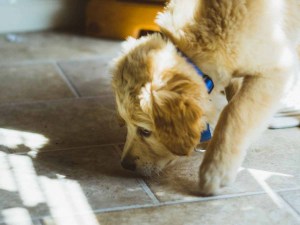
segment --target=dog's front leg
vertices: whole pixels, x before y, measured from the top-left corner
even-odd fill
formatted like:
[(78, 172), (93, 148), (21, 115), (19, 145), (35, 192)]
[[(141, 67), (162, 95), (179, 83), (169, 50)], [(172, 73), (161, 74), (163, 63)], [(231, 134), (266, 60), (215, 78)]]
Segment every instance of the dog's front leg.
[(274, 70), (271, 76), (249, 76), (244, 79), (240, 90), (224, 109), (221, 114), (212, 139), (208, 147), (200, 168), (200, 190), (202, 194), (209, 195), (217, 193), (220, 188), (229, 184), (235, 179), (237, 172), (246, 154), (246, 150), (254, 137), (260, 133), (267, 124), (268, 120), (276, 109), (277, 104), (285, 86), (285, 82), (288, 76), (282, 71)]

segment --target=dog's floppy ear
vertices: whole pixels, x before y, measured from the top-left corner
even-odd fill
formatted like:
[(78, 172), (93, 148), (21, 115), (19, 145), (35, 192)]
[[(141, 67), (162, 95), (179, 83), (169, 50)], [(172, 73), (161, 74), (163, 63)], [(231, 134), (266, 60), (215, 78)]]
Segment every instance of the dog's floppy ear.
[(156, 129), (161, 140), (167, 147), (172, 152), (177, 155), (188, 155), (193, 148), (199, 142), (201, 129), (202, 129), (201, 123), (202, 111), (198, 99), (199, 93), (198, 86), (192, 81), (180, 74), (174, 74), (171, 79), (167, 81), (163, 87), (157, 88), (153, 87), (152, 92), (152, 114)]
[(136, 95), (143, 85), (150, 80), (151, 52), (155, 51), (163, 47), (167, 43), (157, 34), (152, 35), (146, 36), (136, 39), (129, 37), (122, 45), (122, 50), (119, 56), (114, 59), (110, 64), (110, 72), (113, 78), (112, 83), (114, 90), (125, 93), (131, 93), (132, 95)]
[(122, 102), (122, 97), (124, 97), (125, 93), (133, 92), (133, 90), (138, 90), (139, 88), (137, 84), (139, 84), (139, 80), (141, 80), (141, 74), (143, 75), (146, 73), (142, 73), (137, 69), (139, 68), (143, 69), (142, 64), (144, 67), (142, 57), (138, 57), (142, 61), (139, 61), (130, 56), (130, 52), (134, 51), (134, 50), (143, 40), (139, 39), (135, 39), (130, 36), (126, 41), (122, 43), (122, 50), (119, 55), (111, 61), (109, 66), (110, 68), (110, 73), (112, 76), (112, 86), (116, 94), (119, 94), (120, 99)]

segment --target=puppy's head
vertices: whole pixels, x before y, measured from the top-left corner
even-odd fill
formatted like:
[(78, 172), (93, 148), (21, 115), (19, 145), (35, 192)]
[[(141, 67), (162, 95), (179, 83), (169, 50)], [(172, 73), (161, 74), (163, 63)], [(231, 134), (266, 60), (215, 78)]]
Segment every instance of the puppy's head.
[(204, 130), (206, 122), (205, 113), (209, 104), (207, 91), (201, 77), (199, 77), (194, 68), (178, 52), (175, 46), (170, 42), (157, 34), (154, 34), (137, 40), (131, 39), (124, 43), (124, 48), (121, 56), (116, 59), (112, 68), (113, 80), (113, 88), (115, 93), (117, 109), (119, 117), (121, 123), (126, 125), (128, 133), (126, 142), (122, 156), (122, 166), (127, 169), (139, 172), (145, 175), (151, 175), (154, 173), (158, 173), (178, 156), (187, 155), (192, 151), (199, 141), (201, 132)]

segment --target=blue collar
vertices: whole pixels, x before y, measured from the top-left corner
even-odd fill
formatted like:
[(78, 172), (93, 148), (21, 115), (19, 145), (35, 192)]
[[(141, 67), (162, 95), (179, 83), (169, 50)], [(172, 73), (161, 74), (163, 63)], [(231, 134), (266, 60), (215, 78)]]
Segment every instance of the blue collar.
[[(208, 93), (210, 94), (212, 91), (214, 87), (214, 84), (211, 78), (207, 75), (203, 73), (203, 72), (191, 59), (178, 49), (178, 51), (186, 60), (186, 61), (192, 65), (198, 74), (198, 75), (202, 77), (207, 89)], [(207, 122), (207, 125), (206, 130), (202, 131), (201, 135), (200, 142), (204, 142), (209, 141), (212, 137), (209, 124)]]
[(214, 84), (212, 80), (208, 75), (204, 74), (202, 70), (186, 55), (177, 48), (180, 54), (185, 58), (188, 63), (192, 65), (200, 77), (201, 76), (203, 79), (205, 84), (209, 94), (210, 94), (214, 87)]

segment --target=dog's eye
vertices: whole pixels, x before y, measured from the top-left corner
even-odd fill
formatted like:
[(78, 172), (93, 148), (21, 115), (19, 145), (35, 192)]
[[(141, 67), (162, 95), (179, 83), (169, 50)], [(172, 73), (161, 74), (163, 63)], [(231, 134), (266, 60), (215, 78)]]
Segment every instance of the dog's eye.
[(138, 135), (140, 135), (142, 137), (149, 137), (151, 135), (151, 131), (148, 130), (144, 128), (140, 127), (138, 127), (137, 130)]

